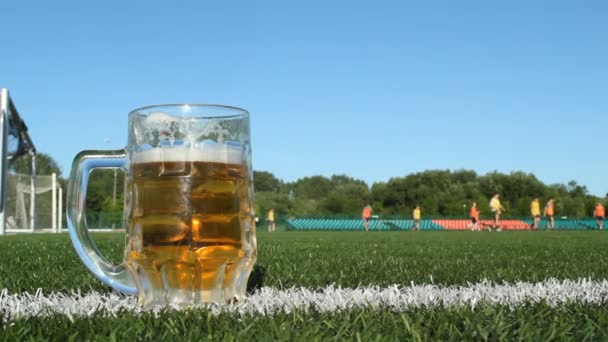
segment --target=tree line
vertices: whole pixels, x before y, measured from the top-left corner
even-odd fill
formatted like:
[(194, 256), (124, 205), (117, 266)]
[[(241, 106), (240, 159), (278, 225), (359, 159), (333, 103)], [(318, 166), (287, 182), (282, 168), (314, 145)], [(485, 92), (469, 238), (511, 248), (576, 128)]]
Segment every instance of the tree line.
[(508, 173), (493, 172), (481, 175), (471, 170), (429, 170), (400, 177), (394, 177), (385, 182), (379, 182), (368, 186), (364, 181), (345, 175), (303, 177), (293, 182), (284, 182), (268, 171), (254, 171), (254, 183), (258, 215), (262, 216), (272, 207), (279, 216), (288, 217), (310, 217), (314, 216), (333, 217), (358, 217), (366, 204), (371, 204), (375, 214), (387, 217), (408, 217), (416, 205), (420, 205), (424, 216), (429, 217), (468, 217), (468, 211), (472, 202), (477, 202), (482, 217), (490, 217), (489, 201), (494, 194), (500, 194), (502, 204), (506, 210), (505, 216), (514, 217), (530, 216), (530, 202), (537, 196), (543, 204), (552, 197), (555, 201), (556, 216), (579, 217), (591, 216), (596, 203), (607, 199), (591, 195), (586, 187), (574, 181), (563, 184), (545, 184), (532, 174), (519, 171)]
[[(586, 187), (574, 181), (563, 184), (545, 184), (532, 174), (519, 171), (508, 173), (493, 172), (481, 175), (471, 170), (428, 170), (369, 185), (362, 180), (345, 175), (304, 177), (292, 182), (286, 182), (267, 171), (254, 171), (255, 207), (258, 216), (264, 218), (269, 208), (274, 208), (278, 219), (290, 217), (359, 217), (362, 209), (367, 204), (371, 204), (375, 214), (385, 217), (409, 217), (414, 207), (420, 205), (424, 217), (467, 217), (470, 206), (473, 201), (477, 202), (482, 216), (490, 217), (489, 200), (496, 193), (501, 194), (501, 201), (506, 210), (505, 216), (520, 217), (530, 216), (530, 203), (534, 197), (539, 197), (542, 204), (552, 197), (555, 201), (556, 216), (579, 217), (591, 216), (595, 205), (599, 201), (607, 201), (606, 197), (601, 198), (591, 195)], [(91, 226), (111, 226), (110, 222), (119, 224), (122, 217), (124, 182), (124, 173), (118, 171), (116, 179), (116, 201), (113, 192), (115, 179), (113, 170), (95, 170), (90, 177), (87, 199), (87, 215)], [(47, 175), (53, 172), (62, 174), (58, 164), (49, 154), (39, 153), (37, 157), (37, 173)], [(12, 164), (12, 171), (29, 174), (29, 157), (24, 157)], [(59, 182), (67, 194), (67, 180), (60, 178)]]

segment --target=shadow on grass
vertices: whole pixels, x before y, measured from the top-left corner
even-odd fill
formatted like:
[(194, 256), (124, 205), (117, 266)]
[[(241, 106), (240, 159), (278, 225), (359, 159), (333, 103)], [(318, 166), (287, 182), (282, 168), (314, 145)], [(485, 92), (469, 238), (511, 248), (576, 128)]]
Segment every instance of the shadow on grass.
[(253, 269), (249, 277), (247, 285), (247, 293), (252, 294), (258, 290), (262, 288), (264, 279), (266, 272), (266, 268), (262, 265), (254, 265)]

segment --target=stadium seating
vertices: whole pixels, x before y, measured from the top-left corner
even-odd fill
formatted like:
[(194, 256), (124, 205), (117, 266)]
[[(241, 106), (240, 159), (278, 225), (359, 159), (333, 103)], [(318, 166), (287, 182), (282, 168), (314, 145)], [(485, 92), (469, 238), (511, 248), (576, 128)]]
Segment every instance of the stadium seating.
[[(437, 224), (447, 230), (466, 230), (468, 225), (470, 224), (470, 220), (462, 219), (438, 219), (433, 221)], [(525, 230), (530, 228), (530, 224), (527, 223), (521, 220), (501, 220), (501, 225), (502, 229), (509, 230)], [(492, 220), (480, 220), (480, 229), (486, 229), (494, 224)]]
[[(301, 219), (296, 219), (288, 220), (287, 222), (290, 228), (296, 230), (364, 230), (362, 220), (358, 219), (334, 219), (312, 218), (314, 219), (306, 218)], [(379, 222), (372, 220), (370, 223), (370, 229), (381, 230), (389, 230), (390, 228), (383, 225)]]
[[(363, 220), (359, 219), (336, 219), (314, 218), (295, 218), (287, 221), (289, 229), (296, 230), (346, 230), (351, 231), (360, 230), (364, 230)], [(466, 219), (422, 219), (420, 225), (420, 230), (466, 230), (470, 220)], [(411, 230), (415, 224), (412, 219), (371, 219), (369, 229), (373, 231), (394, 231)], [(555, 219), (555, 229), (560, 230), (580, 230), (597, 229), (597, 225), (595, 219)], [(533, 221), (529, 218), (519, 220), (517, 219), (506, 219), (501, 221), (501, 225), (504, 230), (530, 230)], [(481, 220), (481, 228), (486, 229), (492, 225), (492, 220)], [(539, 226), (543, 230), (547, 225), (547, 219), (542, 219)]]
[(434, 223), (446, 229), (447, 230), (465, 230), (467, 226), (470, 222), (469, 220), (457, 219), (441, 219), (437, 220), (433, 220)]
[(581, 228), (581, 229), (596, 230), (598, 229), (597, 223), (595, 219), (584, 219), (582, 220), (578, 220), (578, 223)]
[[(359, 219), (334, 219), (312, 218), (297, 218), (286, 221), (289, 227), (294, 230), (364, 230), (363, 220)], [(368, 229), (378, 231), (401, 230), (410, 230), (413, 228), (414, 224), (413, 220), (403, 219), (393, 219), (387, 220), (371, 219)], [(423, 230), (441, 230), (444, 228), (436, 224), (431, 220), (421, 220), (420, 229)]]
[[(572, 219), (555, 219), (555, 229), (560, 230), (592, 230), (597, 229), (597, 224), (595, 220), (591, 219), (584, 219), (580, 220)], [(549, 220), (542, 218), (539, 223), (539, 229), (546, 229)], [(524, 221), (531, 226), (534, 220), (531, 219), (524, 219)]]

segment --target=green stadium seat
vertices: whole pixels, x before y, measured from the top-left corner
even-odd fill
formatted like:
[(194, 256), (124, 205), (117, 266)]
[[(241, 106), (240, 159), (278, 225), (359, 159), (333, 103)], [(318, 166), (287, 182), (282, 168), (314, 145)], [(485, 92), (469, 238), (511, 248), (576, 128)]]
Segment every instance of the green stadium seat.
[[(312, 230), (337, 230), (354, 231), (363, 230), (363, 222), (359, 219), (335, 219), (313, 218), (297, 218), (286, 221), (290, 229), (299, 231)], [(412, 219), (391, 219), (387, 220), (377, 219), (370, 220), (370, 229), (378, 231), (399, 230), (411, 230), (414, 224)], [(593, 230), (597, 229), (596, 221), (591, 217), (586, 219), (555, 219), (555, 225), (557, 230)], [(420, 230), (443, 230), (444, 227), (430, 219), (422, 219), (420, 226)], [(468, 220), (463, 219), (456, 220), (439, 220), (436, 222), (451, 222), (452, 225), (460, 225)], [(532, 218), (526, 218), (518, 220), (528, 225), (532, 225)], [(544, 217), (539, 224), (541, 230), (547, 226), (547, 221)], [(259, 223), (259, 228), (264, 229), (264, 223)]]

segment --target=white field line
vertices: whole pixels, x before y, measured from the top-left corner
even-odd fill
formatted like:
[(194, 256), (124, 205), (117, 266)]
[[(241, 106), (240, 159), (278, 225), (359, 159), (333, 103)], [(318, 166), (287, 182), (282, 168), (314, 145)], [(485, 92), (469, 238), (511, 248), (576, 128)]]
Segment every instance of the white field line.
[[(512, 307), (533, 303), (544, 302), (551, 306), (556, 306), (569, 303), (590, 304), (608, 304), (608, 280), (596, 281), (583, 279), (575, 280), (562, 280), (550, 279), (539, 283), (518, 282), (511, 284), (497, 284), (489, 281), (463, 286), (452, 286), (422, 285), (378, 287), (344, 288), (331, 286), (317, 290), (302, 288), (278, 289), (265, 287), (248, 297), (243, 303), (223, 305), (211, 305), (207, 308), (216, 314), (225, 312), (243, 315), (248, 314), (271, 315), (282, 312), (289, 313), (295, 310), (326, 312), (333, 312), (358, 308), (402, 312), (415, 307), (474, 307), (480, 305), (506, 305)], [(40, 291), (34, 294), (11, 294), (5, 289), (0, 292), (0, 316), (4, 324), (18, 318), (56, 314), (66, 315), (71, 318), (78, 316), (89, 316), (97, 313), (108, 316), (114, 316), (121, 311), (158, 313), (162, 310), (180, 310), (180, 307), (142, 307), (137, 304), (135, 298), (116, 294), (101, 294), (94, 292), (85, 294), (75, 293), (70, 294), (54, 293), (45, 295)]]

